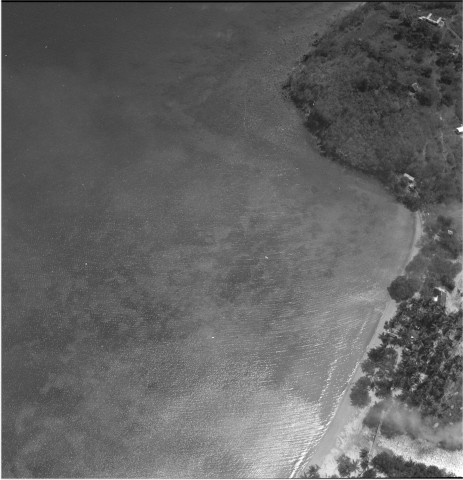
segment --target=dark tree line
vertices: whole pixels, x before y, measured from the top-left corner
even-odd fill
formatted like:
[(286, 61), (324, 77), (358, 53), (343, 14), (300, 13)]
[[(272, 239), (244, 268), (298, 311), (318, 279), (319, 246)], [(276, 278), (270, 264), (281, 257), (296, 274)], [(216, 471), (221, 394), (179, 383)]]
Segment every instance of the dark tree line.
[[(462, 414), (460, 407), (462, 402), (461, 389), (461, 374), (463, 367), (461, 355), (457, 354), (456, 345), (461, 341), (462, 327), (462, 311), (447, 314), (444, 308), (431, 300), (413, 299), (399, 305), (397, 313), (390, 321), (385, 323), (384, 332), (380, 335), (381, 345), (370, 350), (366, 359), (361, 366), (365, 375), (358, 380), (351, 392), (351, 403), (362, 407), (369, 403), (369, 390), (374, 391), (377, 398), (398, 401), (406, 407), (418, 409), (423, 416), (435, 417), (444, 422), (456, 422), (461, 420)], [(367, 415), (366, 424), (373, 428), (377, 425), (373, 419), (378, 418), (375, 409), (383, 410), (385, 404), (380, 402), (373, 407), (370, 416)], [(387, 417), (382, 432), (387, 432)], [(401, 357), (398, 361), (398, 347), (401, 351)], [(389, 431), (394, 432), (392, 423)]]
[[(370, 460), (368, 454), (368, 450), (361, 449), (358, 460), (352, 459), (344, 454), (337, 458), (337, 467), (340, 478), (376, 478), (378, 473), (384, 475), (388, 478), (445, 478), (454, 477), (456, 476), (446, 471), (435, 466), (429, 466), (423, 463), (406, 460), (401, 456), (386, 452), (379, 453)], [(300, 478), (320, 478), (320, 467), (317, 465), (312, 465)], [(336, 474), (330, 478), (339, 478)]]

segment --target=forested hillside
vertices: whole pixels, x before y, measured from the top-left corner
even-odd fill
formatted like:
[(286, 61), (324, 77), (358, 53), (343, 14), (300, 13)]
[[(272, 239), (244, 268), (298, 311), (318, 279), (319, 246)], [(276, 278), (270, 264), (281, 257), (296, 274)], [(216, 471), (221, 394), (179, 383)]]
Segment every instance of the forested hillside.
[[(460, 2), (368, 2), (345, 17), (314, 42), (314, 48), (303, 57), (284, 85), (285, 91), (304, 114), (308, 128), (315, 134), (324, 153), (332, 158), (378, 177), (410, 209), (415, 210), (431, 203), (438, 203), (461, 198), (462, 143), (454, 128), (461, 125), (462, 96), (461, 89), (461, 18), (462, 6)], [(441, 16), (446, 22), (441, 28), (418, 18), (430, 14), (436, 19)], [(404, 172), (416, 178), (416, 188), (410, 189), (403, 176)]]

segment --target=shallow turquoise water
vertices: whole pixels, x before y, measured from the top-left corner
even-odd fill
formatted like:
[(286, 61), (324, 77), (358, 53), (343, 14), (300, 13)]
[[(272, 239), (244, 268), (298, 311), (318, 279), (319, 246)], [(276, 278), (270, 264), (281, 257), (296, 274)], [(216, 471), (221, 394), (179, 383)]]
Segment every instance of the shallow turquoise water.
[(6, 5), (5, 14), (4, 105), (7, 121), (4, 145), (4, 246), (3, 383), (4, 475), (107, 477), (287, 477), (302, 454), (312, 450), (322, 435), (387, 299), (386, 287), (405, 260), (412, 235), (412, 216), (394, 202), (375, 181), (350, 173), (316, 154), (294, 108), (282, 99), (279, 85), (297, 58), (307, 49), (309, 36), (343, 6), (327, 4), (247, 4), (156, 4)]

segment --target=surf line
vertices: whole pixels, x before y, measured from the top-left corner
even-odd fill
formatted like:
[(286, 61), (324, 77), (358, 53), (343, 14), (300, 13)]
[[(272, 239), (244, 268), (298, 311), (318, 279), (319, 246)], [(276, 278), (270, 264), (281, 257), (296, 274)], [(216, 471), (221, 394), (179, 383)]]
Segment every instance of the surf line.
[[(319, 400), (323, 398), (330, 385), (331, 379), (336, 368), (339, 358), (335, 357), (331, 364), (325, 386), (322, 391), (320, 395)], [(290, 479), (294, 478), (300, 467), (303, 462), (306, 458), (311, 446), (304, 450), (295, 465), (290, 475)], [(338, 404), (334, 410), (327, 424), (327, 428), (328, 428), (336, 413), (340, 403), (338, 400)], [(321, 441), (324, 435), (324, 434), (320, 437), (319, 441)], [(342, 400), (343, 396), (342, 394), (339, 399)]]
[(292, 479), (296, 474), (300, 467), (300, 466), (306, 457), (307, 454), (309, 449), (306, 449), (301, 455), (299, 459), (296, 463), (291, 473), (289, 478)]
[[(307, 460), (307, 456), (311, 446), (309, 445), (301, 454), (294, 467), (290, 475), (290, 479), (294, 478), (298, 471), (301, 466), (302, 463)], [(326, 433), (326, 429), (320, 437), (319, 440), (320, 442), (323, 438), (325, 433)], [(330, 421), (331, 421), (333, 417), (333, 415), (327, 425), (329, 426)], [(323, 426), (322, 426), (317, 429), (319, 430), (323, 428)]]

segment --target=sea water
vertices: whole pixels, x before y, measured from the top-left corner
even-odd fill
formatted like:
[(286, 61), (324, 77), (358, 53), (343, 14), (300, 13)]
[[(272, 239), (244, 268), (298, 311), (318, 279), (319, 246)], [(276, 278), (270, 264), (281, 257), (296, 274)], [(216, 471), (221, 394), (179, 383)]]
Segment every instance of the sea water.
[(3, 441), (4, 475), (41, 477), (287, 477), (305, 454), (309, 454), (323, 435), (387, 300), (386, 288), (406, 259), (413, 231), (412, 217), (376, 181), (345, 170), (318, 154), (295, 109), (281, 94), (281, 84), (299, 57), (309, 49), (312, 35), (349, 4), (205, 4), (53, 3), (4, 6), (4, 94)]

